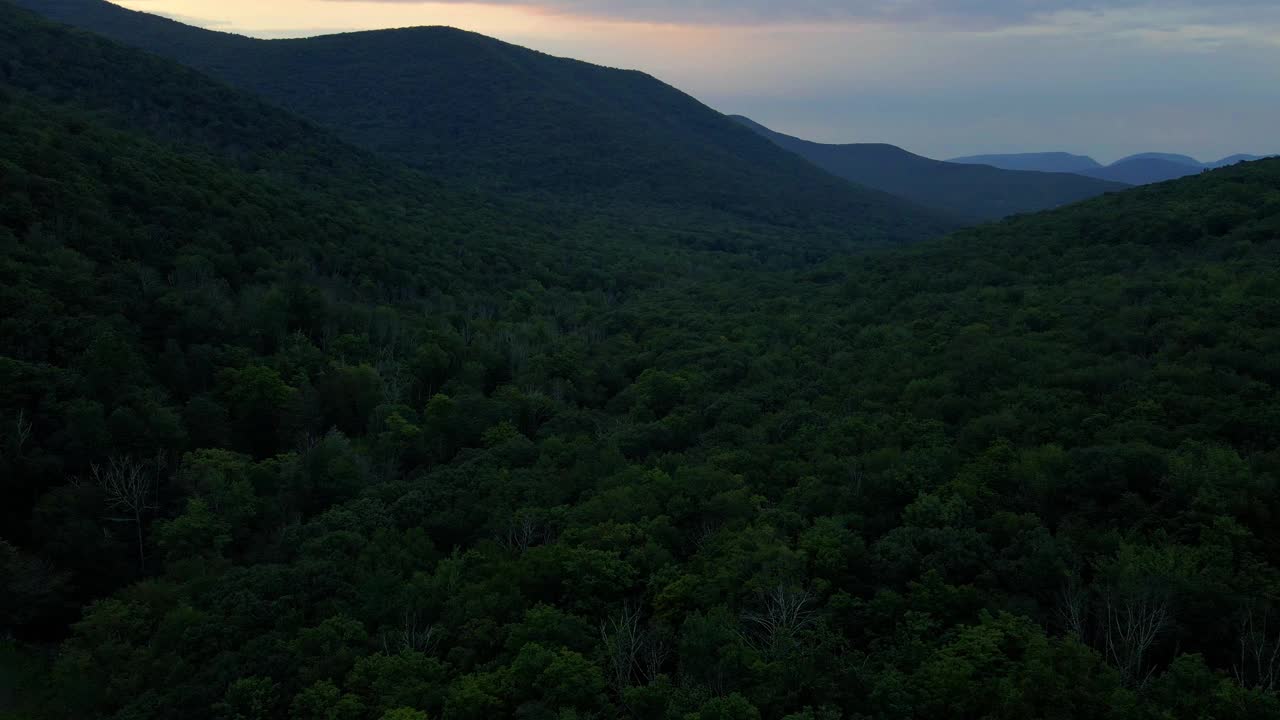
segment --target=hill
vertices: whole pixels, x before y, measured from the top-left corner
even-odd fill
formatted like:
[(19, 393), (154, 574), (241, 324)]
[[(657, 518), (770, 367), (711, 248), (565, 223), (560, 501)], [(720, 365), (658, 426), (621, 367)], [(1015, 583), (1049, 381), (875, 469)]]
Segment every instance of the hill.
[(977, 155), (950, 159), (946, 162), (962, 164), (986, 165), (1007, 170), (1077, 173), (1102, 168), (1100, 164), (1091, 157), (1059, 152), (1010, 154)]
[(1244, 154), (1236, 154), (1221, 159), (1215, 162), (1208, 164), (1210, 168), (1218, 168), (1227, 167), (1242, 162), (1251, 162), (1276, 156), (1272, 155), (1268, 156), (1263, 156)]
[[(101, 515), (102, 491), (87, 479), (112, 463), (162, 457), (175, 462), (190, 449), (228, 447), (254, 454), (288, 451), (301, 437), (347, 426), (320, 386), (363, 375), (365, 399), (425, 403), (456, 361), (476, 394), (492, 388), (529, 352), (552, 342), (561, 349), (606, 335), (599, 314), (655, 287), (752, 267), (757, 250), (772, 264), (805, 251), (806, 239), (754, 235), (750, 225), (725, 225), (713, 234), (630, 226), (452, 188), (349, 144), (296, 117), (167, 60), (47, 22), (0, 1), (0, 386), (0, 475), (6, 478), (0, 521), (1, 633), (39, 637), (60, 632), (79, 605), (145, 573), (154, 548), (133, 541), (116, 526), (94, 529), (83, 520)], [(231, 400), (242, 374), (251, 397)], [(172, 512), (179, 493), (147, 512)]]
[(1198, 163), (1191, 164), (1178, 160), (1172, 160), (1154, 156), (1142, 156), (1119, 161), (1104, 168), (1087, 172), (1087, 176), (1110, 181), (1127, 183), (1131, 185), (1142, 185), (1163, 182), (1196, 174), (1205, 171), (1206, 167)]
[(692, 228), (697, 216), (718, 212), (751, 221), (836, 236), (842, 242), (890, 242), (919, 239), (956, 223), (887, 195), (857, 187), (819, 171), (684, 94), (642, 73), (605, 68), (535, 52), (476, 34), (440, 27), (353, 33), (297, 40), (258, 40), (203, 30), (95, 0), (23, 0), (24, 4), (49, 17), (179, 61), (260, 96), (340, 134), (343, 138), (421, 169), (431, 175), (489, 191), (533, 197), (543, 204), (566, 203), (649, 223), (672, 225), (655, 211), (685, 213), (679, 224)]
[(983, 226), (942, 239), (788, 267), (688, 242), (678, 230), (639, 229), (445, 187), (185, 68), (0, 7), (0, 603), (0, 717), (393, 720), (508, 718), (1017, 718), (1070, 716), (1122, 720), (1280, 716), (1270, 665), (1280, 573), (1280, 371), (1280, 160), (1249, 163)]
[(1142, 153), (1123, 158), (1107, 166), (1103, 166), (1088, 158), (1057, 153), (1031, 153), (1033, 154), (976, 156), (955, 159), (950, 162), (992, 165), (999, 168), (1029, 170), (1043, 172), (1070, 172), (1105, 181), (1137, 185), (1151, 184), (1193, 175), (1208, 169), (1214, 169), (1264, 158), (1256, 155), (1234, 155), (1212, 163), (1203, 163), (1187, 155), (1164, 153)]
[(734, 117), (736, 121), (831, 173), (856, 183), (897, 195), (924, 206), (938, 209), (956, 216), (986, 220), (1056, 207), (1128, 187), (1123, 184), (1095, 180), (1068, 173), (1038, 173), (1003, 170), (988, 166), (951, 163), (929, 159), (887, 144), (856, 144), (836, 145), (815, 143), (775, 132), (744, 117)]
[(1147, 152), (1149, 153), (1141, 153), (1129, 156), (1116, 161), (1113, 165), (1117, 165), (1136, 160), (1157, 160), (1177, 164), (1187, 165), (1198, 168), (1204, 167), (1204, 164), (1194, 158), (1186, 155), (1179, 154)]

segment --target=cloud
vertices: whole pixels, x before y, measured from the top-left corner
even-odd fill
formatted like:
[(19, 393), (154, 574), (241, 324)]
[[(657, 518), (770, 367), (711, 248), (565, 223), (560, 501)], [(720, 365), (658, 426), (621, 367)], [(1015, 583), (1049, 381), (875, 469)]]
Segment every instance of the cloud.
[[(1069, 0), (567, 0), (377, 0), (384, 3), (417, 4), (455, 3), (460, 4), (520, 6), (558, 14), (618, 20), (664, 23), (730, 25), (848, 23), (937, 24), (950, 29), (987, 30), (1038, 23), (1058, 16), (1140, 11), (1166, 16), (1176, 12), (1205, 25), (1244, 23), (1264, 18), (1278, 19), (1276, 0)], [(330, 2), (368, 2), (372, 0), (326, 0)]]

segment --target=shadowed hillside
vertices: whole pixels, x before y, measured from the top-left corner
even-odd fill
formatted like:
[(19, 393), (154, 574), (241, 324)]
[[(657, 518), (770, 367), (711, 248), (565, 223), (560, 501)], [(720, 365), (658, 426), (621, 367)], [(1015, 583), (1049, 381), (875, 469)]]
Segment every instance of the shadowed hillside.
[(541, 201), (589, 206), (647, 222), (664, 223), (659, 212), (684, 212), (686, 226), (697, 216), (717, 211), (760, 223), (828, 233), (849, 243), (916, 240), (955, 223), (885, 194), (856, 187), (813, 168), (686, 95), (642, 73), (611, 69), (542, 54), (472, 33), (438, 27), (341, 34), (300, 40), (257, 40), (195, 28), (94, 0), (22, 0), (23, 4), (50, 17), (174, 59), (250, 91), (335, 131), (353, 142), (467, 186), (536, 197)]
[(1280, 718), (1275, 670), (1280, 584), (1280, 159), (1252, 162), (1013, 218), (920, 243), (776, 263), (814, 245), (812, 236), (725, 221), (695, 232), (669, 211), (665, 228), (469, 190), (422, 174), (176, 63), (44, 21), (0, 1), (0, 717), (4, 720), (586, 720), (800, 720)]
[(1066, 173), (1038, 173), (1003, 170), (987, 166), (942, 162), (915, 155), (895, 146), (883, 144), (830, 145), (810, 142), (775, 132), (744, 117), (735, 117), (737, 121), (779, 145), (835, 175), (866, 186), (876, 188), (958, 216), (986, 220), (1051, 208), (1126, 188), (1126, 184), (1101, 181)]

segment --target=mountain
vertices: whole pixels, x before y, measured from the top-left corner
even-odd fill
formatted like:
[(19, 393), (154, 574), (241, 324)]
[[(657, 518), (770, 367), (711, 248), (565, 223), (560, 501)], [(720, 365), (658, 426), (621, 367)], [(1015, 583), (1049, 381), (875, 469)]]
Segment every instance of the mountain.
[(1121, 160), (1104, 168), (1088, 171), (1084, 174), (1099, 179), (1136, 185), (1142, 185), (1162, 182), (1197, 174), (1204, 171), (1206, 167), (1197, 163), (1193, 164), (1151, 156), (1140, 156), (1132, 159)]
[(1131, 185), (1142, 185), (1163, 182), (1199, 173), (1204, 170), (1225, 167), (1239, 162), (1259, 160), (1262, 156), (1248, 155), (1234, 155), (1214, 163), (1205, 164), (1189, 156), (1169, 153), (1140, 153), (1123, 158), (1108, 166), (1102, 166), (1090, 158), (1059, 153), (1041, 153), (1037, 154), (976, 156), (955, 159), (950, 162), (982, 164), (1003, 168), (1029, 170), (1044, 172), (1070, 172), (1100, 180)]
[(744, 117), (735, 115), (734, 119), (777, 144), (837, 176), (908, 199), (923, 206), (936, 208), (956, 216), (988, 220), (1055, 207), (1126, 188), (1125, 184), (1100, 181), (1068, 173), (1046, 173), (1004, 170), (982, 165), (969, 165), (932, 160), (887, 144), (820, 144), (778, 133)]
[(918, 239), (956, 225), (954, 221), (882, 193), (854, 186), (820, 171), (673, 88), (643, 73), (611, 69), (551, 56), (457, 29), (430, 27), (343, 34), (296, 40), (258, 40), (200, 29), (96, 0), (21, 0), (23, 4), (50, 17), (178, 61), (266, 99), (334, 131), (347, 140), (464, 186), (586, 208), (593, 214), (611, 213), (647, 224), (667, 224), (679, 212), (683, 227), (715, 225), (717, 218), (697, 223), (693, 215), (723, 214), (765, 225), (805, 230), (815, 242), (830, 235), (835, 243), (888, 242)]
[[(672, 227), (631, 223), (455, 187), (339, 139), (324, 129), (175, 62), (43, 20), (0, 1), (0, 429), (0, 476), (5, 478), (0, 509), (0, 635), (44, 638), (60, 635), (80, 605), (156, 570), (162, 561), (158, 544), (133, 538), (148, 532), (152, 515), (180, 515), (189, 492), (223, 492), (166, 476), (163, 505), (147, 500), (136, 521), (97, 526), (106, 506), (95, 474), (160, 469), (160, 465), (208, 448), (261, 459), (337, 432), (364, 437), (396, 413), (413, 421), (438, 392), (464, 408), (444, 421), (459, 438), (529, 412), (553, 397), (570, 406), (616, 394), (648, 360), (639, 356), (620, 364), (637, 329), (619, 319), (641, 310), (662, 314), (654, 292), (696, 294), (699, 287), (815, 249), (806, 235), (761, 234), (760, 225), (726, 222), (705, 231), (679, 225), (680, 215), (659, 218)], [(347, 484), (297, 476), (308, 488), (275, 507), (305, 516), (372, 481), (365, 459), (347, 455)], [(618, 348), (608, 368), (582, 365), (607, 344)], [(500, 411), (487, 397), (507, 385), (505, 404)], [(456, 451), (447, 443), (427, 455)], [(0, 677), (8, 674), (0, 647)]]
[(951, 163), (985, 165), (1008, 170), (1078, 173), (1103, 167), (1090, 157), (1058, 152), (1044, 153), (1010, 154), (980, 155), (956, 158), (946, 161)]
[(1170, 163), (1186, 165), (1198, 168), (1203, 168), (1204, 164), (1194, 158), (1186, 155), (1166, 153), (1140, 153), (1117, 160), (1113, 165), (1118, 165), (1133, 161), (1142, 160), (1157, 160)]
[[(514, 718), (1045, 718), (1280, 718), (1263, 623), (1280, 591), (1280, 368), (1280, 160), (1257, 161), (985, 225), (942, 238), (785, 265), (730, 251), (685, 228), (630, 223), (444, 184), (174, 62), (44, 22), (0, 2), (0, 718), (185, 718), (355, 720)], [(729, 242), (759, 226), (724, 224), (712, 240)]]
[(1263, 156), (1244, 154), (1236, 154), (1209, 164), (1210, 168), (1218, 168), (1227, 167), (1242, 162), (1250, 162), (1277, 156), (1273, 155)]

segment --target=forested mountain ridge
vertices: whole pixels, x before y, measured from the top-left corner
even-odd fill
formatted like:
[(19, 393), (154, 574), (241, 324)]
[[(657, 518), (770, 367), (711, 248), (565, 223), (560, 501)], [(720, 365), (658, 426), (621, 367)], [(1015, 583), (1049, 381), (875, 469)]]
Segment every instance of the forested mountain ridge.
[(50, 17), (171, 58), (251, 92), (341, 134), (346, 139), (452, 181), (497, 192), (528, 195), (545, 204), (587, 205), (592, 211), (661, 224), (663, 211), (685, 213), (681, 224), (690, 228), (701, 213), (718, 212), (746, 221), (843, 236), (847, 243), (917, 240), (957, 226), (955, 220), (883, 193), (850, 185), (782, 151), (690, 97), (642, 73), (605, 68), (532, 51), (469, 32), (440, 27), (350, 33), (295, 40), (258, 40), (200, 29), (95, 0), (19, 0), (27, 6)]
[(1125, 189), (1129, 185), (1104, 181), (1069, 173), (1052, 173), (1004, 170), (988, 166), (943, 162), (916, 155), (895, 146), (883, 144), (852, 144), (838, 145), (817, 143), (779, 133), (742, 116), (734, 116), (735, 120), (777, 144), (837, 176), (905, 198), (927, 207), (933, 207), (957, 216), (985, 220), (999, 219), (1010, 215), (1053, 208), (1113, 191)]
[[(279, 421), (290, 435), (302, 427), (282, 418), (319, 401), (313, 383), (337, 366), (375, 364), (406, 353), (420, 353), (422, 362), (440, 362), (432, 346), (403, 348), (446, 327), (477, 348), (493, 328), (490, 362), (520, 354), (546, 332), (600, 334), (598, 311), (655, 285), (756, 265), (748, 251), (760, 251), (773, 261), (804, 251), (803, 240), (778, 249), (775, 237), (756, 238), (750, 225), (725, 226), (720, 237), (626, 226), (453, 189), (337, 140), (307, 123), (172, 63), (78, 31), (57, 27), (0, 2), (0, 148), (0, 244), (3, 248), (0, 336), (1, 415), (22, 437), (0, 453), (0, 473), (6, 480), (2, 539), (40, 549), (65, 596), (47, 603), (14, 591), (17, 601), (32, 601), (14, 620), (40, 628), (66, 621), (67, 601), (86, 600), (131, 577), (127, 559), (109, 550), (111, 537), (79, 537), (46, 504), (68, 502), (67, 479), (79, 482), (110, 457), (172, 452), (226, 441), (225, 406), (207, 404), (233, 368), (267, 371), (295, 399), (279, 407), (260, 406), (264, 424), (247, 431), (271, 447)], [(254, 362), (288, 345), (308, 355), (305, 382)], [(483, 386), (490, 370), (468, 369)]]
[(1160, 157), (1149, 156), (1126, 159), (1096, 170), (1088, 171), (1088, 176), (1119, 182), (1124, 182), (1136, 185), (1143, 185), (1162, 182), (1198, 174), (1208, 168), (1197, 164), (1193, 165)]
[(1061, 152), (1045, 152), (1039, 153), (990, 154), (960, 157), (946, 160), (950, 163), (987, 165), (1003, 169), (1026, 171), (1079, 173), (1104, 167), (1091, 157)]
[(1196, 174), (1205, 170), (1226, 167), (1240, 162), (1261, 160), (1262, 156), (1242, 154), (1232, 155), (1210, 163), (1203, 163), (1189, 156), (1169, 153), (1143, 153), (1131, 155), (1104, 166), (1086, 156), (1074, 156), (1063, 153), (1028, 153), (1024, 154), (975, 156), (952, 159), (953, 163), (988, 165), (1000, 168), (1047, 172), (1069, 172), (1105, 181), (1142, 185), (1166, 181)]
[(1, 4), (0, 160), (0, 717), (235, 720), (746, 719), (826, 720), (1092, 718), (1280, 718), (1273, 667), (1280, 574), (1280, 373), (1280, 161), (1260, 161), (994, 224), (922, 244), (782, 267), (666, 234), (463, 193), (394, 166), (190, 72), (66, 29), (53, 29)]

